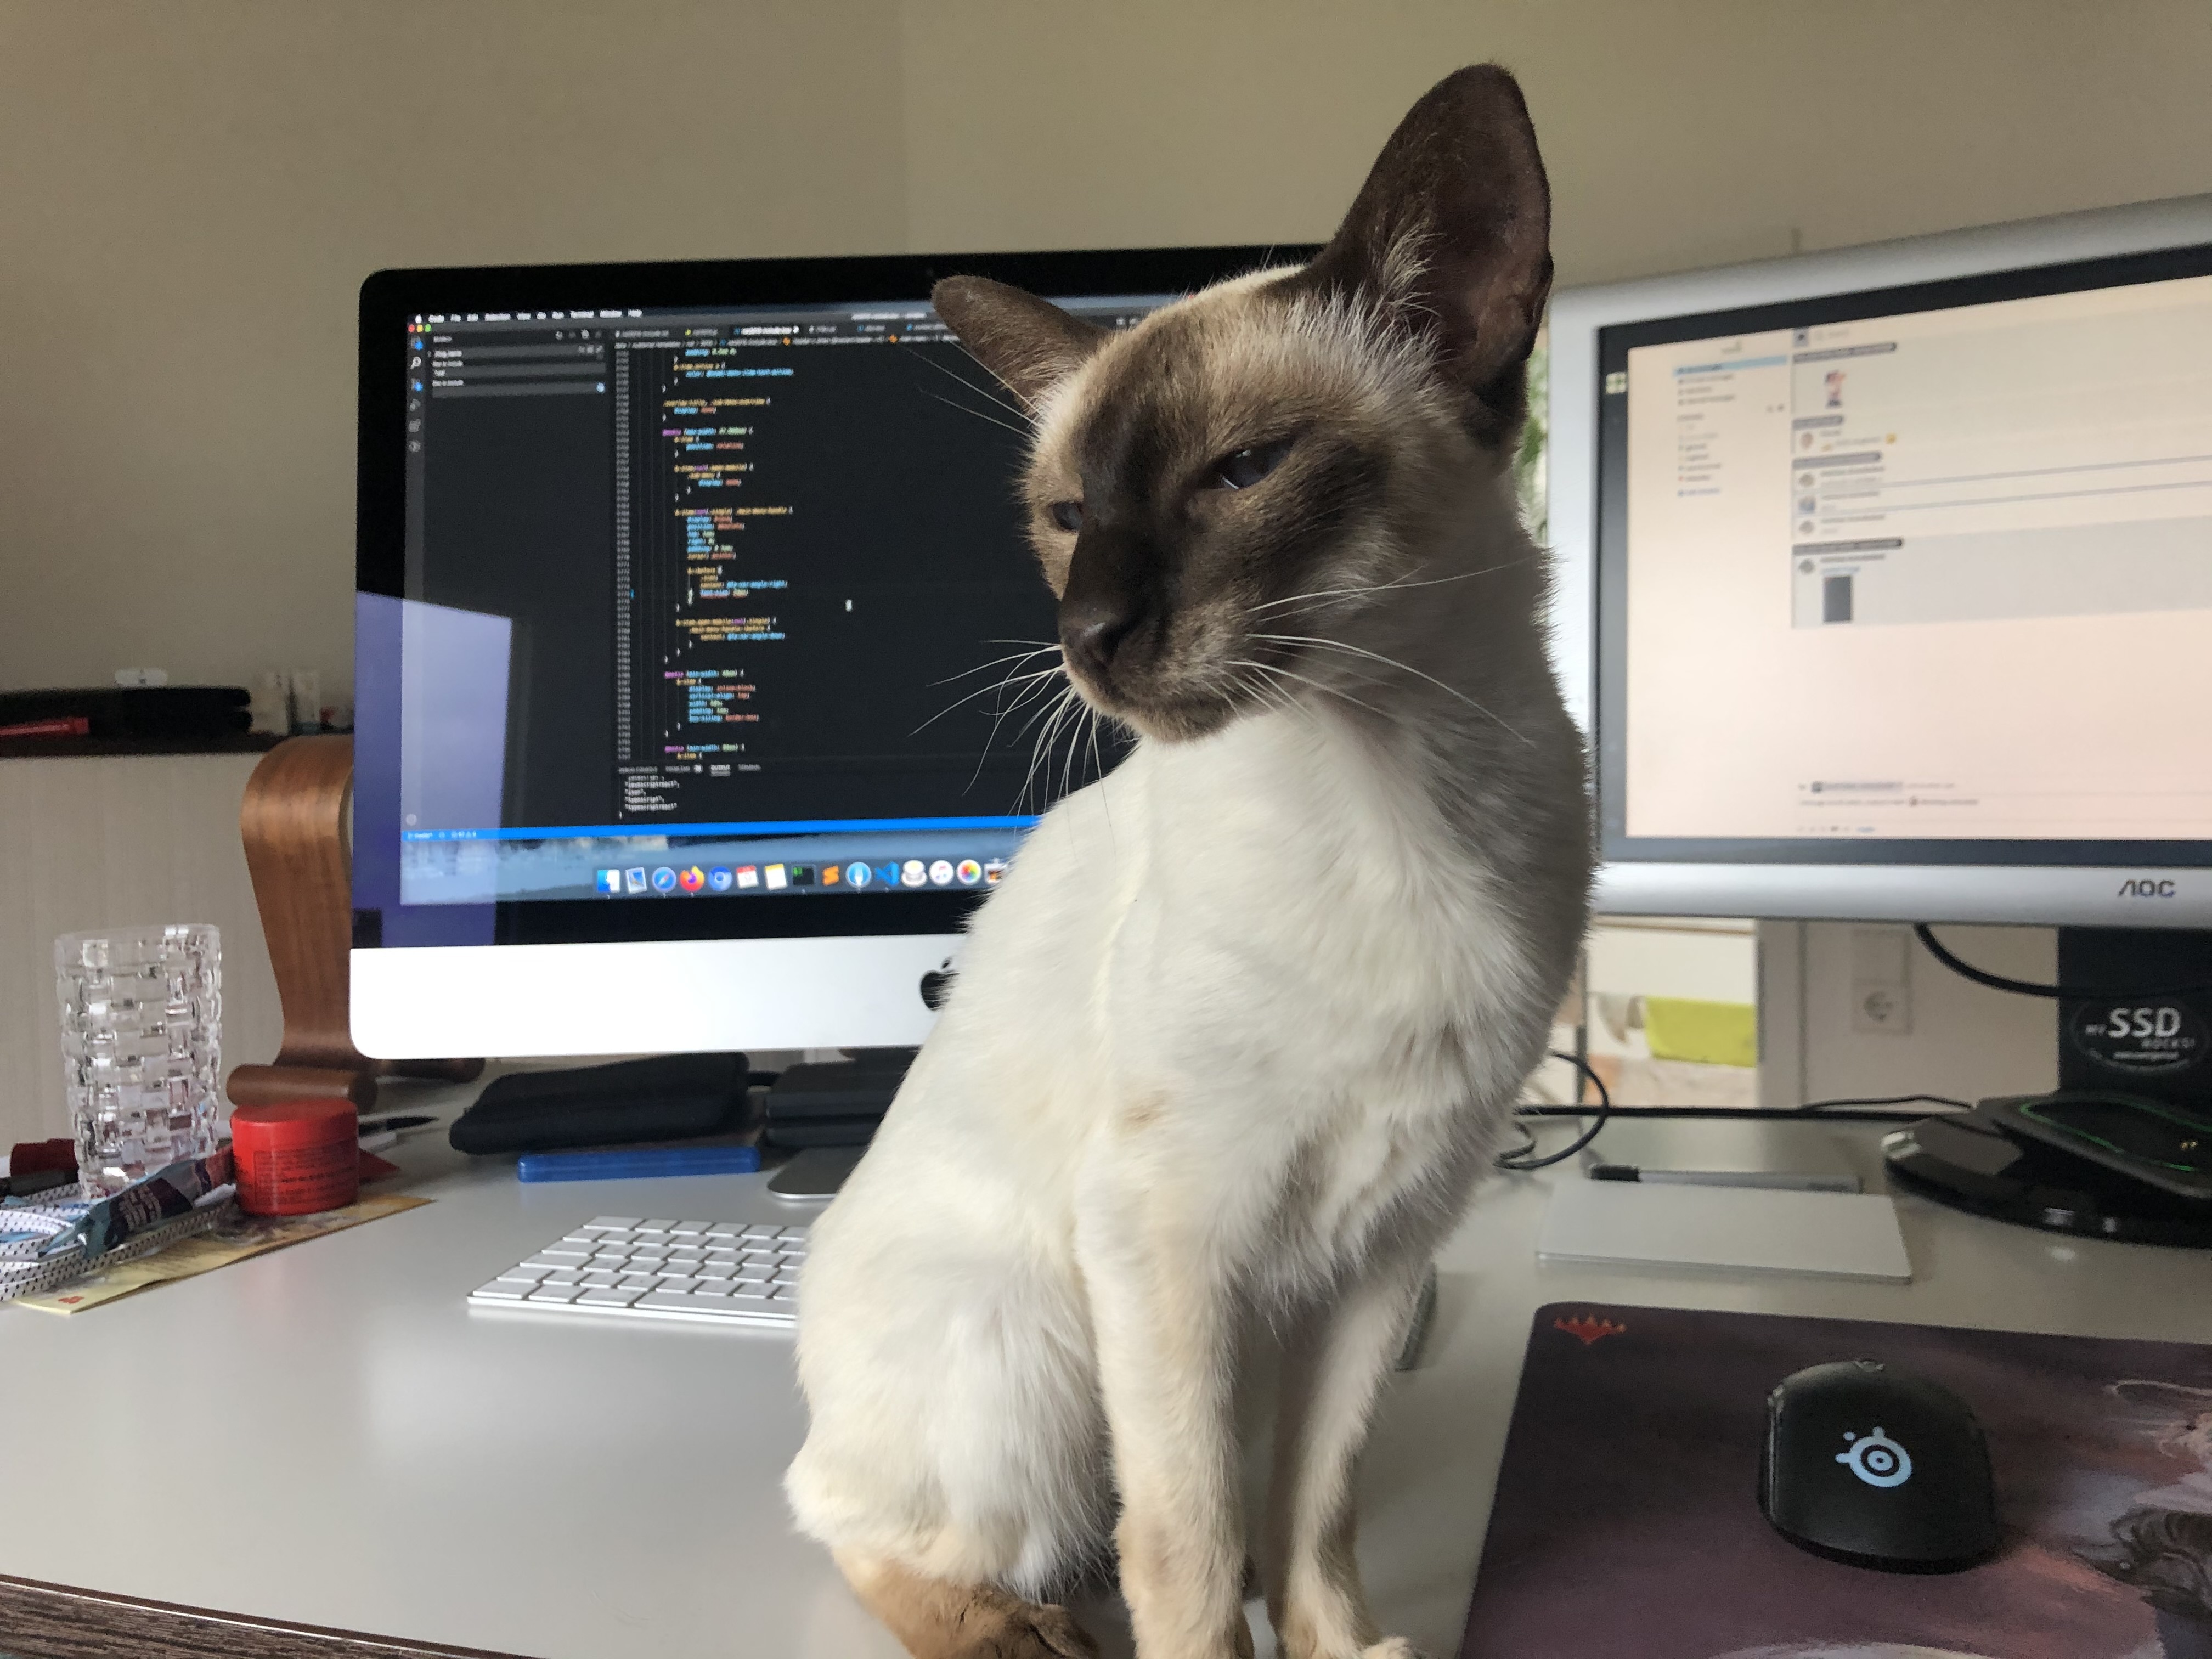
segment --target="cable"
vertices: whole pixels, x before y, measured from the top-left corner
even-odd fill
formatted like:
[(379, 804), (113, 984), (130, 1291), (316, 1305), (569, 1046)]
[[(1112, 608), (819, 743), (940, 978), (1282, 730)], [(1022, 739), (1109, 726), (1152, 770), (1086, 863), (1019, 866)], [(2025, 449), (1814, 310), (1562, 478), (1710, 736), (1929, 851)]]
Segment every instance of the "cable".
[[(1615, 1110), (1603, 1079), (1583, 1057), (1554, 1050), (1551, 1057), (1569, 1063), (1590, 1081), (1599, 1097), (1594, 1121), (1571, 1143), (1560, 1151), (1538, 1158), (1534, 1135), (1524, 1128), (1525, 1144), (1498, 1156), (1495, 1166), (1504, 1171), (1523, 1173), (1547, 1168), (1572, 1158), (1593, 1143)], [(1589, 1115), (1583, 1108), (1523, 1109), (1517, 1116)]]
[(1917, 1103), (1938, 1105), (1965, 1110), (1972, 1109), (1972, 1103), (1953, 1097), (1924, 1093), (1911, 1093), (1877, 1097), (1836, 1097), (1809, 1102), (1796, 1109), (1796, 1115), (1802, 1115), (1838, 1108), (1903, 1106)]
[[(1838, 1109), (1827, 1102), (1801, 1108), (1754, 1108), (1717, 1106), (1613, 1105), (1609, 1109), (1611, 1117), (1625, 1119), (1706, 1119), (1745, 1121), (1826, 1121), (1876, 1123), (1914, 1123), (1933, 1116), (1963, 1119), (1965, 1113)], [(1533, 1105), (1520, 1108), (1516, 1115), (1524, 1119), (1586, 1115), (1590, 1109), (1571, 1106)]]
[(2191, 996), (2212, 992), (2212, 981), (2203, 981), (2176, 988), (2124, 989), (2037, 983), (2014, 979), (1978, 968), (1956, 957), (1936, 938), (1929, 923), (1915, 923), (1912, 930), (1917, 939), (1941, 964), (1972, 981), (1998, 991), (2041, 998), (2081, 1001), (2121, 1001)]

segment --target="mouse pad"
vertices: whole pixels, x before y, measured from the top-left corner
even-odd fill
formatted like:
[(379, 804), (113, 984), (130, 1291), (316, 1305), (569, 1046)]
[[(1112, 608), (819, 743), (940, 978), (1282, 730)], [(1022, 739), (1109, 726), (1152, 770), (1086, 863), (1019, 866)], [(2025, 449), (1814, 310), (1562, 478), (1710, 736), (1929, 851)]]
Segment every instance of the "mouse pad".
[[(2212, 1659), (2212, 1346), (1565, 1303), (1540, 1310), (1531, 1333), (1461, 1659)], [(1920, 1576), (1870, 1571), (1808, 1554), (1772, 1531), (1759, 1510), (1757, 1480), (1768, 1389), (1787, 1375), (1816, 1363), (1871, 1357), (1942, 1382), (1968, 1403), (1987, 1430), (2004, 1542), (1994, 1560), (1960, 1573)]]

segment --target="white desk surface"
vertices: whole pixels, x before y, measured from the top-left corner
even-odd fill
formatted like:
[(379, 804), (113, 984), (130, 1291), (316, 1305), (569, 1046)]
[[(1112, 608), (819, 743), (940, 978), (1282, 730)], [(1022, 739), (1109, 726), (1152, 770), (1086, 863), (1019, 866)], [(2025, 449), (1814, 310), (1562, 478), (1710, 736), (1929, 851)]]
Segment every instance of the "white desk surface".
[[(781, 1659), (897, 1659), (898, 1647), (858, 1608), (823, 1553), (788, 1530), (777, 1482), (803, 1431), (786, 1335), (469, 1310), (465, 1292), (592, 1213), (787, 1221), (810, 1212), (764, 1192), (762, 1176), (521, 1186), (507, 1160), (463, 1161), (431, 1130), (391, 1154), (431, 1205), (66, 1318), (0, 1307), (0, 1373), (11, 1492), (38, 1496), (0, 1540), (0, 1573), (157, 1601), (545, 1659), (759, 1654)], [(1422, 1367), (1390, 1384), (1362, 1478), (1361, 1557), (1383, 1623), (1436, 1656), (1455, 1652), (1533, 1310), (1569, 1299), (2127, 1337), (2212, 1341), (2212, 1255), (2054, 1238), (1902, 1200), (1911, 1285), (1537, 1263), (1533, 1251), (1551, 1181), (1580, 1177), (1570, 1167), (1490, 1182), (1440, 1259), (1441, 1298)], [(1856, 1127), (1638, 1123), (1607, 1131), (1607, 1156), (1656, 1165), (1876, 1169), (1875, 1133)], [(466, 1091), (392, 1089), (385, 1109), (454, 1104)]]

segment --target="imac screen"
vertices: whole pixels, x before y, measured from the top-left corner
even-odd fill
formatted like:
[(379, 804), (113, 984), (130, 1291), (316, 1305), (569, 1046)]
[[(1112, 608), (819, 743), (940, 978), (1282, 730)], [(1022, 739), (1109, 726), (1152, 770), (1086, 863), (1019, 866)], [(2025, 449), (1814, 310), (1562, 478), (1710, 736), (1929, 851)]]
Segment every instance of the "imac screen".
[[(407, 311), (384, 343), (364, 337), (364, 380), (388, 374), (392, 447), (404, 446), (395, 580), (362, 586), (362, 791), (386, 790), (357, 866), (356, 901), (388, 906), (376, 944), (445, 942), (483, 936), (436, 922), (440, 907), (501, 912), (501, 940), (893, 930), (900, 899), (987, 892), (1044, 805), (1113, 764), (1115, 744), (1060, 694), (1054, 604), (1035, 564), (1015, 491), (1028, 431), (1023, 412), (919, 300), (700, 307), (629, 306), (612, 279), (602, 305)], [(1122, 295), (1060, 301), (1107, 329), (1133, 325), (1165, 297)]]

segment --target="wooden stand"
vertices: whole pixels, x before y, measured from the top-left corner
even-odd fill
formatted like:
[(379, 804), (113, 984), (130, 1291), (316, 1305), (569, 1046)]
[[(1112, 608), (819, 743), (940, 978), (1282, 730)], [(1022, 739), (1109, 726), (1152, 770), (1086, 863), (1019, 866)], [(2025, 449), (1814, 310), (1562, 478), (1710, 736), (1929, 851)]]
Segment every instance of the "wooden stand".
[(349, 1018), (352, 904), (348, 823), (352, 771), (351, 737), (337, 735), (294, 738), (274, 748), (253, 771), (244, 796), (240, 817), (245, 852), (282, 1004), (285, 1035), (273, 1064), (239, 1066), (228, 1076), (226, 1092), (235, 1105), (313, 1097), (345, 1098), (364, 1110), (375, 1102), (379, 1077), (392, 1076), (468, 1082), (483, 1071), (481, 1059), (385, 1062), (362, 1055), (351, 1043)]

